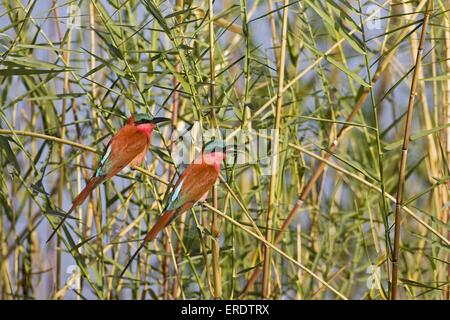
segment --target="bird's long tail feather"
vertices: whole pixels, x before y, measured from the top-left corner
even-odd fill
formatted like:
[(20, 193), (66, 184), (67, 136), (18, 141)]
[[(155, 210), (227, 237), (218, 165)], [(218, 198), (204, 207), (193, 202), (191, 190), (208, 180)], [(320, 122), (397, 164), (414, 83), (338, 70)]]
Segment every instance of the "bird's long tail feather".
[(51, 234), (47, 241), (48, 242), (50, 241), (62, 225), (72, 212), (75, 208), (82, 204), (92, 191), (94, 189), (100, 184), (104, 181), (102, 177), (92, 177), (88, 182), (84, 189), (73, 199), (71, 208), (69, 210), (63, 217)]
[(147, 234), (142, 242), (138, 248), (134, 253), (125, 266), (120, 274), (119, 279), (123, 277), (124, 274), (132, 262), (144, 246), (150, 241), (154, 240), (161, 230), (171, 223), (176, 216), (178, 210), (170, 210), (161, 215), (156, 223)]
[(175, 217), (177, 211), (175, 210), (170, 210), (161, 215), (158, 220), (148, 233), (144, 239), (144, 242), (146, 242), (154, 240), (161, 230), (165, 228), (166, 226), (170, 224)]

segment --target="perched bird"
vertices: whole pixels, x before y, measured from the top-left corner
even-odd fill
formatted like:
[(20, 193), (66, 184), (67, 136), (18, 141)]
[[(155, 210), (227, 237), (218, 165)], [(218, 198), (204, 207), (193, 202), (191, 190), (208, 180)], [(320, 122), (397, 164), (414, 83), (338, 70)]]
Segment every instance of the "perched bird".
[(191, 208), (199, 201), (203, 201), (207, 198), (208, 192), (212, 187), (219, 176), (222, 162), (225, 158), (225, 146), (223, 142), (214, 140), (205, 145), (202, 152), (185, 170), (181, 175), (175, 184), (166, 206), (156, 223), (146, 235), (142, 243), (130, 259), (124, 268), (120, 276), (121, 278), (131, 263), (146, 243), (155, 239), (159, 232), (171, 223), (177, 217)]
[(59, 223), (50, 236), (47, 242), (51, 240), (54, 235), (74, 209), (83, 203), (90, 193), (94, 189), (99, 185), (117, 174), (125, 167), (129, 165), (130, 167), (139, 166), (145, 158), (146, 154), (151, 142), (151, 136), (153, 131), (157, 124), (161, 122), (170, 121), (170, 119), (159, 117), (154, 118), (150, 115), (146, 114), (132, 114), (127, 122), (110, 140), (102, 156), (93, 176), (89, 180), (85, 188), (72, 200), (72, 206)]

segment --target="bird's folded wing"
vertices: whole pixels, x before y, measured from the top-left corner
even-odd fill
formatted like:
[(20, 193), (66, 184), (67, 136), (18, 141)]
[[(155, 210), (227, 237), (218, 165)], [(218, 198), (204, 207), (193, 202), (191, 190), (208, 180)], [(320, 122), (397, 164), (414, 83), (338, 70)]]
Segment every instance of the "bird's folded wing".
[(175, 185), (165, 210), (180, 209), (185, 203), (190, 203), (192, 204), (198, 201), (213, 185), (216, 180), (218, 175), (214, 168), (205, 164), (191, 164), (182, 174)]
[(111, 140), (106, 149), (100, 161), (94, 176), (103, 176), (107, 179), (115, 175), (125, 167), (139, 154), (146, 148), (148, 144), (146, 135), (138, 130), (133, 126), (127, 125), (120, 130)]

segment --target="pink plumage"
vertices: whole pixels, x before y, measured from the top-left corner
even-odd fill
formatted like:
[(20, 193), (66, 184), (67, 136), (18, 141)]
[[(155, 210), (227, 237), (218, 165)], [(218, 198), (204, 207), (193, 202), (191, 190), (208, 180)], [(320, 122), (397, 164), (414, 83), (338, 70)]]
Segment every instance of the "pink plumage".
[(153, 118), (144, 114), (138, 114), (139, 119), (139, 123), (135, 123), (135, 114), (131, 115), (126, 124), (113, 136), (108, 144), (93, 176), (90, 178), (85, 187), (74, 199), (71, 207), (61, 220), (50, 236), (48, 241), (52, 238), (59, 228), (74, 209), (83, 203), (93, 190), (100, 184), (114, 176), (127, 166), (139, 166), (144, 160), (151, 141), (151, 135), (158, 122), (169, 120), (165, 118)]

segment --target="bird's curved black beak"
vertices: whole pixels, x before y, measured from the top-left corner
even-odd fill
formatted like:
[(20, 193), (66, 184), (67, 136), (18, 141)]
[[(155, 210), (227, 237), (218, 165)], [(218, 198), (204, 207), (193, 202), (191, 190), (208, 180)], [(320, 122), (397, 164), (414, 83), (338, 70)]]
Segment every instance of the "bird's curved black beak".
[(167, 122), (172, 120), (171, 119), (163, 117), (156, 117), (152, 119), (151, 122), (151, 123), (156, 124), (163, 122)]

